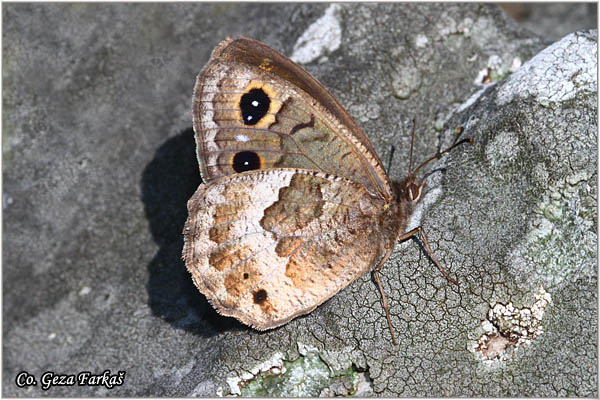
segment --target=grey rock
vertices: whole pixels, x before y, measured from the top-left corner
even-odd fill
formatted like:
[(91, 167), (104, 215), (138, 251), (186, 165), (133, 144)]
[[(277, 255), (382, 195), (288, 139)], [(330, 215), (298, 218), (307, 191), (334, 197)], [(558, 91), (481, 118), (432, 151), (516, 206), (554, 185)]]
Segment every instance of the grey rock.
[[(238, 382), (265, 381), (287, 363), (316, 352), (331, 371), (332, 387), (307, 388), (306, 393), (355, 393), (391, 396), (597, 396), (597, 145), (596, 31), (572, 34), (545, 50), (542, 41), (513, 23), (494, 5), (458, 4), (164, 4), (5, 4), (3, 8), (3, 251), (3, 396), (211, 396), (235, 392)], [(411, 120), (417, 118), (416, 163), (461, 137), (473, 136), (474, 144), (465, 145), (428, 167), (425, 199), (411, 223), (424, 226), (436, 257), (461, 284), (457, 289), (440, 275), (415, 239), (399, 245), (382, 272), (399, 346), (392, 346), (376, 286), (367, 274), (310, 314), (262, 334), (217, 314), (193, 285), (180, 256), (187, 201), (200, 182), (191, 128), (191, 94), (195, 77), (220, 39), (239, 34), (256, 38), (300, 60), (350, 110), (385, 161), (393, 144), (397, 150), (389, 174), (398, 180), (408, 173)], [(55, 386), (43, 392), (40, 377), (45, 371), (75, 375), (84, 370), (100, 375), (106, 370), (127, 372), (122, 386)], [(493, 333), (521, 336), (495, 342), (501, 356), (487, 359), (482, 350)], [(33, 374), (39, 385), (19, 389), (14, 382), (20, 370)], [(513, 313), (490, 323), (490, 309), (500, 304)]]
[(568, 34), (580, 30), (587, 30), (597, 28), (598, 9), (597, 4), (585, 2), (560, 3), (546, 2), (540, 2), (536, 3), (499, 3), (503, 8), (524, 27), (547, 41), (552, 42), (557, 41)]

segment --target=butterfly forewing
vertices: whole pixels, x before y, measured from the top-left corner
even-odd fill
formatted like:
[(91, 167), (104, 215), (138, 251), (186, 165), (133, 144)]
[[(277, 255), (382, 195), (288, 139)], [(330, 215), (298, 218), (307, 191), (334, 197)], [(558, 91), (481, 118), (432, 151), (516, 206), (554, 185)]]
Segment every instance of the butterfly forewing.
[(194, 95), (194, 122), (199, 160), (204, 181), (208, 183), (216, 178), (250, 170), (274, 168), (299, 168), (313, 170), (347, 178), (364, 186), (371, 195), (387, 199), (393, 197), (390, 183), (378, 158), (367, 138), (348, 114), (328, 91), (305, 71), (283, 55), (254, 40), (241, 38), (225, 41), (216, 49), (197, 80)]

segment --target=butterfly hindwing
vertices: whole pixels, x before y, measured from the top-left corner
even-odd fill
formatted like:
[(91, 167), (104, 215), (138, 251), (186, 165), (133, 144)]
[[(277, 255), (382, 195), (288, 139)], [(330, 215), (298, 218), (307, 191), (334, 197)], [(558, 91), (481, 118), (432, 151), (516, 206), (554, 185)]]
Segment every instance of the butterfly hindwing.
[(312, 171), (288, 169), (267, 169), (222, 177), (206, 185), (202, 184), (188, 203), (189, 216), (184, 232), (185, 237), (184, 258), (196, 285), (221, 314), (235, 317), (247, 324), (259, 329), (269, 329), (283, 324), (297, 316), (309, 312), (360, 276), (381, 258), (390, 239), (378, 222), (382, 211), (381, 200), (371, 196), (364, 187), (346, 179)]

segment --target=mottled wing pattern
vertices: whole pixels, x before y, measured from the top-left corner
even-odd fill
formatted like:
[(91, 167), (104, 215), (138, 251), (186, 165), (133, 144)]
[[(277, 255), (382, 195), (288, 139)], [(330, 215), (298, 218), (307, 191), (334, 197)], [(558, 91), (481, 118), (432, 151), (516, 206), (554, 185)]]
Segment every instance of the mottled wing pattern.
[(390, 239), (381, 229), (378, 219), (382, 217), (383, 207), (382, 200), (370, 196), (365, 187), (343, 178), (312, 171), (287, 169), (270, 169), (262, 171), (251, 171), (221, 178), (208, 185), (201, 185), (188, 203), (189, 216), (184, 230), (185, 240), (183, 255), (196, 285), (222, 315), (237, 317), (241, 321), (258, 329), (269, 329), (283, 324), (295, 317), (309, 312), (367, 271), (381, 258)]
[(193, 110), (198, 157), (204, 182), (208, 183), (217, 178), (253, 169), (278, 168), (297, 168), (314, 170), (342, 177), (365, 186), (370, 194), (386, 199), (393, 197), (390, 182), (372, 146), (354, 121), (329, 92), (303, 69), (284, 56), (263, 44), (246, 37), (225, 41), (216, 49), (196, 81)]

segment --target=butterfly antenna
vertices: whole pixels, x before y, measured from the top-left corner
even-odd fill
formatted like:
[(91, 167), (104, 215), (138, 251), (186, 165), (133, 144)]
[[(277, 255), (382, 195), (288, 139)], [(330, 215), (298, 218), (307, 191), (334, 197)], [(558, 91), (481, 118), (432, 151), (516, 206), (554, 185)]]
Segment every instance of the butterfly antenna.
[(388, 160), (387, 170), (386, 172), (388, 176), (390, 175), (391, 165), (392, 167), (392, 162), (395, 151), (395, 148), (392, 144)]
[(411, 143), (409, 159), (409, 172), (408, 170), (409, 175), (411, 174), (413, 157), (413, 149), (414, 141), (416, 126), (416, 120), (417, 119), (413, 118), (413, 127), (411, 137)]
[[(426, 165), (433, 160), (438, 159), (443, 155), (464, 143), (472, 143), (474, 139), (470, 138), (465, 139), (461, 140), (450, 147), (434, 155), (419, 165), (409, 176), (407, 182), (411, 182), (415, 177), (417, 173), (422, 167)], [(411, 154), (412, 152), (412, 145), (411, 147)]]

